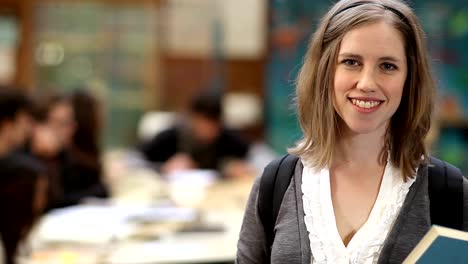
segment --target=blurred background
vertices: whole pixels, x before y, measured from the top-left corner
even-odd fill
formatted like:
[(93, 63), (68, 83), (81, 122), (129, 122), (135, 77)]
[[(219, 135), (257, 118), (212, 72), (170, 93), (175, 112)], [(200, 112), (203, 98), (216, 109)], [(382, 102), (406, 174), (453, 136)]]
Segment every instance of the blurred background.
[[(99, 181), (103, 190), (88, 196), (101, 198), (82, 205), (82, 200), (63, 206), (48, 206), (29, 242), (31, 250), (17, 254), (26, 263), (195, 263), (232, 262), (242, 211), (253, 179), (272, 158), (284, 153), (301, 136), (292, 104), (295, 77), (306, 49), (308, 40), (323, 13), (331, 4), (327, 0), (20, 0), (0, 0), (0, 85), (16, 87), (34, 100), (51, 95), (69, 96), (79, 91), (87, 93), (97, 104), (97, 122), (89, 128), (97, 133), (94, 156), (99, 162)], [(412, 0), (412, 4), (425, 29), (438, 87), (436, 118), (429, 140), (433, 155), (456, 165), (468, 176), (468, 4), (463, 0)], [(169, 178), (141, 149), (140, 145), (150, 141), (158, 133), (176, 124), (192, 113), (192, 99), (208, 90), (220, 96), (222, 125), (234, 129), (248, 144), (248, 153), (241, 157), (249, 166), (234, 170), (235, 177), (219, 176), (219, 167), (215, 176), (203, 168), (194, 175), (180, 175)], [(102, 227), (109, 227), (111, 222), (119, 228), (104, 232)], [(203, 193), (191, 193), (198, 184)], [(77, 221), (91, 216), (89, 222)], [(129, 229), (128, 219), (136, 219), (131, 225)], [(84, 235), (86, 228), (93, 237)], [(163, 207), (167, 217), (160, 216)]]

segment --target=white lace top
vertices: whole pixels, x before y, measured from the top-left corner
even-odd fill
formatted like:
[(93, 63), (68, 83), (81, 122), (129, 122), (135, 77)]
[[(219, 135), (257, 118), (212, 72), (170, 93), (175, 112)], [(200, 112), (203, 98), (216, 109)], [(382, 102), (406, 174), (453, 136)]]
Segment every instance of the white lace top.
[(383, 243), (392, 227), (408, 192), (415, 179), (410, 179), (405, 183), (398, 169), (388, 161), (383, 177), (379, 192), (376, 201), (366, 222), (353, 237), (346, 248), (337, 230), (331, 195), (330, 177), (328, 168), (318, 171), (305, 165), (303, 171), (302, 183), (303, 203), (305, 215), (305, 222), (309, 235), (310, 245), (312, 253), (312, 263), (364, 263), (368, 264), (377, 262)]

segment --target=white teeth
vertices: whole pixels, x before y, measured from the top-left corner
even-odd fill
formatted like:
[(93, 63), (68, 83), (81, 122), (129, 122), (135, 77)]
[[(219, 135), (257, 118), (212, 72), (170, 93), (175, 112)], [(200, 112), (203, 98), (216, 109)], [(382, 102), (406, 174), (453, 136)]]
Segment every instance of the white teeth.
[(367, 109), (372, 108), (377, 106), (382, 102), (378, 101), (364, 101), (355, 99), (351, 99), (352, 103), (357, 106), (363, 108)]

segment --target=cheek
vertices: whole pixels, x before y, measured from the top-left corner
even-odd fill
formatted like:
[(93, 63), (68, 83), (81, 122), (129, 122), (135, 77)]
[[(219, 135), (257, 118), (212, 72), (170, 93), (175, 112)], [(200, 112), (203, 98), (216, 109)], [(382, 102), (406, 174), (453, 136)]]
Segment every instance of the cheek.
[(351, 76), (348, 75), (350, 74), (341, 73), (343, 72), (338, 69), (337, 69), (335, 74), (334, 81), (334, 97), (340, 97), (348, 90), (352, 88), (352, 80)]
[(396, 80), (393, 82), (389, 82), (387, 92), (390, 97), (393, 98), (394, 101), (399, 103), (401, 100), (403, 94), (404, 84), (405, 84), (404, 80)]
[(343, 74), (339, 74), (338, 70), (335, 75), (334, 81), (333, 85), (334, 85), (332, 92), (333, 104), (333, 106), (337, 112), (341, 112), (339, 110), (340, 105), (345, 104), (347, 99), (346, 94), (346, 92), (350, 89), (350, 85), (351, 81), (347, 76)]

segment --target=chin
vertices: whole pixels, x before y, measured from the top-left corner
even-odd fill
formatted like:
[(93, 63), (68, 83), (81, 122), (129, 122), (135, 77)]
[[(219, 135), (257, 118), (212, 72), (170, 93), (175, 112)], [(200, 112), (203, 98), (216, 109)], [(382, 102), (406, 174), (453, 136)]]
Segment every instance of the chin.
[(361, 135), (361, 134), (365, 135), (366, 134), (370, 134), (379, 130), (379, 126), (372, 124), (350, 124), (352, 125), (347, 125), (347, 128), (351, 134), (356, 134)]

